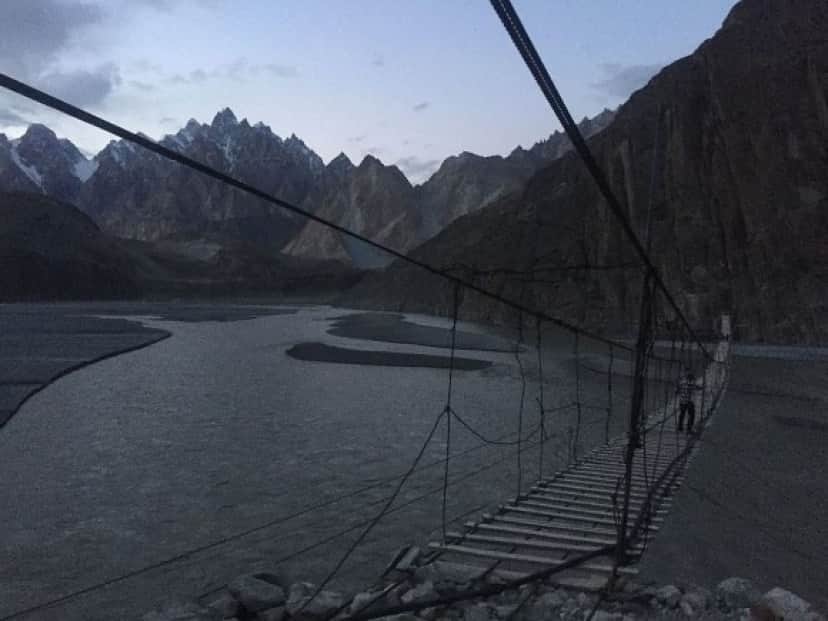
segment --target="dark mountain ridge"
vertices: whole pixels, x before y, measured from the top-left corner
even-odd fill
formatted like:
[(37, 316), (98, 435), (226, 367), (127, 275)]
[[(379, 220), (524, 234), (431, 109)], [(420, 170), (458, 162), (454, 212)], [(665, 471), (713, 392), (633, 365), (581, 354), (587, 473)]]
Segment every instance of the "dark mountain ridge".
[[(650, 212), (652, 257), (690, 319), (704, 330), (718, 313), (732, 309), (740, 337), (748, 340), (828, 343), (828, 84), (828, 3), (805, 0), (742, 0), (731, 11), (720, 30), (691, 55), (667, 66), (620, 108), (612, 124), (589, 141), (590, 148), (607, 175), (631, 222), (643, 237)], [(545, 267), (557, 268), (587, 264), (617, 269), (560, 271), (528, 284), (499, 273), (480, 276), (477, 281), (498, 292), (579, 323), (598, 327), (635, 325), (641, 270), (623, 269), (637, 260), (580, 159), (570, 152), (535, 174), (522, 192), (457, 220), (412, 254), (444, 267), (467, 266), (466, 275), (495, 268), (527, 273)], [(399, 309), (445, 313), (452, 295), (446, 286), (398, 261), (382, 274), (367, 280), (350, 295), (349, 302)], [(495, 321), (514, 321), (514, 313), (486, 299), (467, 296), (464, 314)]]
[[(432, 236), (452, 220), (521, 187), (536, 168), (568, 149), (568, 141), (558, 132), (527, 150), (518, 148), (508, 157), (484, 157), (466, 153), (448, 159), (424, 185), (413, 187), (396, 166), (387, 166), (370, 154), (356, 167), (342, 154), (327, 165), (295, 135), (283, 140), (264, 124), (238, 120), (230, 109), (223, 109), (206, 125), (192, 119), (180, 130), (161, 139), (162, 144), (237, 177), (257, 187), (404, 252)], [(0, 134), (0, 190), (39, 192), (77, 205), (109, 233), (121, 237), (149, 241), (168, 239), (185, 240), (240, 241), (257, 245), (268, 251), (284, 250), (297, 257), (335, 260), (359, 267), (375, 268), (387, 264), (387, 257), (282, 210), (120, 140), (111, 142), (89, 161), (67, 140), (59, 140), (49, 128), (33, 124), (20, 139), (9, 141)], [(613, 112), (606, 111), (592, 120), (584, 119), (584, 131), (598, 131), (612, 121)]]

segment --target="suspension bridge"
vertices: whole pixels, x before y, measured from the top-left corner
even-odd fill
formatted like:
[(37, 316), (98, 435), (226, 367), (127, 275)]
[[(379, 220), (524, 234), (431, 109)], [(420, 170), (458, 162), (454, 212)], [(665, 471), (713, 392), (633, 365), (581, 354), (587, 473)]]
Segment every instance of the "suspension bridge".
[[(393, 490), (319, 584), (309, 603), (339, 574), (356, 548), (363, 544), (380, 521), (400, 509), (395, 503), (439, 431), (445, 432), (445, 460), (439, 507), (441, 538), (430, 543), (431, 557), (502, 578), (486, 594), (513, 589), (532, 580), (546, 580), (575, 588), (604, 590), (637, 573), (636, 564), (669, 515), (673, 499), (727, 386), (730, 340), (729, 320), (725, 318), (715, 339), (704, 339), (677, 302), (606, 177), (592, 155), (509, 0), (491, 0), (494, 9), (601, 192), (627, 242), (641, 279), (641, 307), (635, 344), (612, 338), (593, 326), (584, 326), (496, 290), (487, 288), (476, 278), (463, 278), (448, 270), (388, 247), (200, 162), (6, 75), (0, 74), (2, 87), (82, 121), (261, 200), (314, 221), (430, 273), (452, 291), (451, 361), (455, 360), (457, 320), (462, 311), (459, 291), (468, 291), (509, 309), (517, 316), (518, 334), (515, 345), (515, 360), (522, 382), (515, 432), (509, 440), (493, 440), (462, 417), (452, 400), (455, 366), (448, 367), (448, 398), (407, 471), (395, 480)], [(562, 409), (544, 404), (542, 326), (553, 326), (576, 337), (575, 378), (579, 386), (582, 363), (576, 348), (580, 337), (606, 349), (608, 392), (605, 441), (585, 452), (580, 437), (585, 424), (583, 413), (588, 407), (576, 387), (576, 400)], [(456, 529), (447, 513), (453, 454), (451, 439), (461, 428), (490, 445), (505, 444), (516, 447), (517, 493), (501, 505)], [(4, 620), (23, 617), (175, 563), (200, 551), (216, 548), (280, 524), (275, 520), (222, 538), (6, 616)], [(535, 320), (538, 343), (538, 426), (526, 433), (526, 376), (522, 356), (526, 320)], [(699, 389), (693, 397), (700, 421), (692, 434), (677, 431), (675, 388), (684, 369), (700, 371)], [(613, 357), (620, 352), (628, 358), (630, 397), (614, 393)], [(527, 485), (521, 460), (529, 445), (541, 455), (537, 478)], [(609, 417), (620, 411), (629, 418), (627, 432), (609, 437)], [(354, 616), (365, 619), (431, 606), (440, 602), (419, 602), (407, 607)], [(566, 437), (553, 432), (552, 416), (568, 418), (571, 433)], [(565, 467), (549, 474), (546, 470), (562, 454)], [(474, 597), (481, 592), (456, 596)]]

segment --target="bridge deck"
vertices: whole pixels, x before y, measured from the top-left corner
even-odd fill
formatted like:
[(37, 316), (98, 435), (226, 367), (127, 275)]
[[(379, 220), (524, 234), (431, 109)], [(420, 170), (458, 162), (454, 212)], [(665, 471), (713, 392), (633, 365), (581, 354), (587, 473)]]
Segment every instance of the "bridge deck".
[[(580, 555), (614, 543), (619, 533), (624, 490), (626, 436), (621, 436), (591, 451), (580, 460), (552, 476), (538, 481), (525, 493), (475, 521), (466, 522), (462, 531), (447, 533), (444, 541), (430, 542), (429, 547), (438, 552), (441, 562), (455, 563), (498, 574), (505, 579), (521, 577), (567, 561)], [(652, 427), (634, 457), (628, 523), (629, 533), (645, 506), (648, 490), (653, 489), (649, 518), (643, 535), (628, 547), (628, 563), (618, 568), (619, 577), (637, 575), (636, 564), (650, 539), (655, 536), (671, 508), (674, 494), (683, 482), (686, 469), (696, 450), (693, 446), (684, 459), (676, 460), (688, 446), (690, 436), (677, 430), (676, 421), (677, 403), (672, 399), (666, 406), (652, 413), (645, 424)], [(550, 582), (579, 589), (596, 590), (605, 587), (614, 569), (614, 558), (604, 556), (581, 564), (576, 568), (554, 574)], [(727, 342), (721, 342), (714, 355), (720, 364), (711, 364), (705, 371), (704, 390), (695, 395), (697, 421), (718, 403), (715, 397), (722, 389), (726, 380)]]

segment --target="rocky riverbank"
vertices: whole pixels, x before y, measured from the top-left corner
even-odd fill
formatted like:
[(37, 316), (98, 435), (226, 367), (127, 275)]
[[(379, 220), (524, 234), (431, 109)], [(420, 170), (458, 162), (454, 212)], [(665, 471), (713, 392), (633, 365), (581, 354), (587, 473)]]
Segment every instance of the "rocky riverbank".
[[(434, 621), (445, 619), (460, 621), (541, 621), (549, 619), (607, 621), (633, 621), (639, 619), (687, 619), (779, 621), (825, 621), (825, 617), (804, 600), (786, 589), (776, 587), (763, 594), (748, 580), (736, 577), (728, 578), (711, 589), (696, 585), (668, 585), (640, 584), (628, 581), (610, 593), (590, 593), (561, 588), (538, 581), (511, 588), (497, 572), (487, 572), (440, 561), (419, 564), (419, 550), (413, 548), (399, 554), (386, 572), (384, 580), (368, 590), (348, 595), (326, 589), (316, 594), (316, 586), (307, 582), (290, 582), (278, 573), (262, 572), (238, 577), (224, 589), (201, 602), (182, 604), (143, 615), (143, 621), (186, 621), (231, 620), (278, 621), (365, 618), (387, 611), (393, 614), (374, 618), (397, 621)], [(464, 595), (486, 591), (486, 595), (463, 599)]]

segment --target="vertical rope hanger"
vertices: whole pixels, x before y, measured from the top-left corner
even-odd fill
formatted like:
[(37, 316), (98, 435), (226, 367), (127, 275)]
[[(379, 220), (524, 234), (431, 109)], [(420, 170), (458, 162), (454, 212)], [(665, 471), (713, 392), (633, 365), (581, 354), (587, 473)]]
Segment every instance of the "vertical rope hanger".
[(537, 332), (536, 341), (536, 346), (538, 358), (537, 364), (538, 366), (538, 383), (539, 389), (538, 401), (540, 421), (540, 435), (541, 433), (539, 452), (539, 467), (538, 480), (542, 479), (544, 470), (544, 448), (546, 437), (544, 400), (544, 385), (543, 362), (542, 339), (542, 320), (538, 317), (536, 320), (536, 328)]
[(609, 444), (610, 424), (613, 411), (612, 405), (613, 395), (613, 373), (614, 353), (614, 349), (612, 345), (608, 345), (609, 352), (607, 391), (608, 395), (607, 400), (607, 415), (605, 425), (605, 444)]
[(580, 434), (582, 418), (581, 388), (580, 365), (580, 339), (578, 334), (576, 334), (574, 340), (575, 373), (576, 391), (576, 397), (575, 401), (576, 407), (576, 414), (577, 418), (573, 440), (572, 454), (573, 458), (571, 461), (577, 460), (578, 456), (578, 447), (580, 443)]
[(451, 423), (453, 415), (452, 403), (453, 379), (456, 345), (456, 331), (458, 318), (460, 289), (459, 284), (454, 284), (452, 298), (452, 321), (450, 347), (450, 357), (446, 403), (444, 410), (446, 418), (446, 445), (442, 493), (441, 520), (442, 536), (444, 543), (447, 538), (447, 525), (446, 521), (447, 507), (447, 492), (449, 484), (449, 468), (451, 449)]
[(520, 355), (520, 351), (524, 341), (523, 324), (523, 314), (520, 310), (518, 313), (518, 339), (515, 346), (514, 355), (520, 372), (521, 380), (521, 392), (519, 404), (518, 415), (517, 454), (517, 493), (516, 498), (519, 498), (522, 490), (522, 452), (523, 448), (522, 435), (524, 404), (525, 404), (526, 382), (525, 372)]

